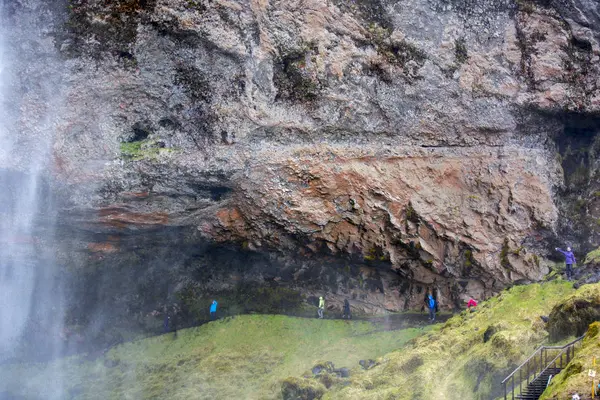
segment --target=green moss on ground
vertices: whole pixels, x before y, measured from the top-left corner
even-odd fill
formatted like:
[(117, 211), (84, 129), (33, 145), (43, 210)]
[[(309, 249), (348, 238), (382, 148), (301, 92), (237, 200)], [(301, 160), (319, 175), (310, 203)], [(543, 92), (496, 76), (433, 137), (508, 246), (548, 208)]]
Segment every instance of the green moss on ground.
[[(594, 322), (589, 327), (583, 341), (581, 349), (577, 350), (575, 357), (567, 367), (551, 381), (550, 385), (539, 400), (547, 400), (570, 399), (573, 392), (578, 392), (583, 399), (591, 398), (591, 379), (588, 375), (589, 368), (598, 371), (600, 364), (600, 322)], [(593, 360), (596, 356), (596, 368), (593, 367)], [(594, 382), (598, 383), (598, 377)], [(597, 286), (596, 290), (600, 290)]]
[[(64, 380), (65, 391), (73, 399), (274, 399), (281, 398), (282, 381), (288, 377), (302, 374), (320, 360), (332, 361), (338, 367), (354, 367), (360, 359), (383, 355), (391, 350), (400, 348), (409, 340), (423, 333), (423, 329), (408, 329), (399, 331), (379, 332), (376, 325), (366, 322), (293, 318), (284, 316), (246, 315), (217, 321), (194, 328), (179, 331), (176, 338), (169, 334), (125, 344), (117, 347), (95, 361), (88, 361), (83, 357), (75, 357), (48, 364), (34, 364), (0, 367), (0, 376), (5, 377), (0, 384), (0, 393), (7, 391), (11, 395), (34, 399), (46, 398), (53, 377), (51, 370), (60, 370)], [(321, 386), (315, 382), (314, 389), (318, 391)]]
[(600, 319), (600, 287), (596, 284), (592, 285), (584, 285), (575, 293), (564, 299), (554, 306), (549, 316), (548, 329), (551, 339), (559, 340), (569, 336), (580, 336), (585, 332), (589, 324)]
[(533, 352), (536, 347), (547, 341), (548, 335), (540, 315), (547, 315), (554, 305), (573, 291), (571, 284), (560, 280), (546, 283), (514, 287), (482, 303), (474, 313), (462, 312), (427, 334), (414, 340), (404, 349), (390, 353), (378, 359), (379, 365), (367, 371), (354, 370), (348, 386), (334, 386), (322, 399), (453, 399), (460, 400), (497, 398), (500, 394), (500, 381)]

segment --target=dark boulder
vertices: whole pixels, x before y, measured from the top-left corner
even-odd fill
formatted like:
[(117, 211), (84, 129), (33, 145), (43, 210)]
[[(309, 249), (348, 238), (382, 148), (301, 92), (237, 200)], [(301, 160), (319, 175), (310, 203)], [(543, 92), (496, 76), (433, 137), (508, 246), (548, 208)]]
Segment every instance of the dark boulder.
[(334, 365), (333, 363), (329, 361), (324, 361), (326, 362), (321, 362), (315, 365), (311, 370), (313, 375), (318, 375), (322, 373), (330, 373), (334, 372)]
[(483, 339), (484, 343), (487, 343), (496, 332), (498, 332), (498, 328), (496, 326), (492, 325), (490, 325), (485, 331), (483, 335)]
[(325, 387), (318, 381), (311, 379), (288, 377), (282, 383), (282, 400), (312, 400), (321, 399), (325, 392)]
[(375, 360), (369, 359), (367, 360), (361, 360), (360, 359), (359, 364), (363, 369), (367, 370), (372, 368), (378, 364)]

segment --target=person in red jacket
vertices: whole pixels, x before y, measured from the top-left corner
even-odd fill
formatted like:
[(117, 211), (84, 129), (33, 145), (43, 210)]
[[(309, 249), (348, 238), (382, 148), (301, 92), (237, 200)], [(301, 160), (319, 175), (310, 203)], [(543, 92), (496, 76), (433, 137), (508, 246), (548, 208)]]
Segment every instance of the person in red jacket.
[(471, 312), (475, 310), (477, 306), (477, 302), (472, 298), (471, 297), (467, 304), (467, 307)]

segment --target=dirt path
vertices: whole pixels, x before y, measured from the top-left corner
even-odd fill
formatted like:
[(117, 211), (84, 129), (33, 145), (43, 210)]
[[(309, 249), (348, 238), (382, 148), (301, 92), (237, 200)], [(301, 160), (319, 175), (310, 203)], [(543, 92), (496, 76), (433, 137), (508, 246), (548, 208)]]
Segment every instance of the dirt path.
[[(362, 318), (357, 319), (368, 321), (381, 326), (383, 330), (389, 331), (390, 330), (395, 330), (426, 326), (431, 324), (428, 313), (424, 312), (423, 313), (412, 312), (408, 313), (404, 313), (392, 314), (384, 316), (381, 316)], [(437, 314), (435, 323), (442, 323), (448, 320), (453, 314), (448, 313)]]

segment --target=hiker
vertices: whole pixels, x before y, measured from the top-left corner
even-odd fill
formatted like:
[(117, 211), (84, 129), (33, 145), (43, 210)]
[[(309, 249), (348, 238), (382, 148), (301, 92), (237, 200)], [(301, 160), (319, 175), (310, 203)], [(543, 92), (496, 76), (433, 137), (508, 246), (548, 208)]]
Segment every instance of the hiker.
[(477, 302), (472, 298), (470, 298), (467, 304), (467, 309), (471, 312), (475, 311), (477, 306)]
[(575, 256), (571, 250), (571, 247), (567, 247), (567, 248), (566, 252), (559, 248), (555, 248), (555, 250), (560, 252), (565, 256), (566, 270), (566, 274), (567, 280), (571, 281), (573, 270), (573, 266), (576, 262)]
[(323, 313), (325, 306), (325, 302), (322, 296), (320, 296), (319, 299), (318, 311), (318, 315), (320, 319), (323, 319)]
[(431, 294), (429, 294), (428, 297), (428, 305), (427, 303), (429, 310), (430, 320), (432, 323), (435, 319), (436, 306), (436, 302)]
[(213, 300), (210, 307), (210, 318), (211, 320), (215, 320), (216, 319), (217, 307), (218, 304), (216, 300)]
[(164, 306), (164, 316), (163, 327), (164, 333), (168, 333), (169, 331), (169, 324), (170, 318), (167, 306)]
[(344, 302), (343, 314), (343, 318), (351, 319), (351, 313), (349, 301), (346, 298)]
[(180, 310), (177, 304), (175, 303), (174, 302), (172, 309), (172, 314), (170, 315), (171, 329), (173, 332), (175, 337), (177, 337), (177, 333), (178, 315)]

